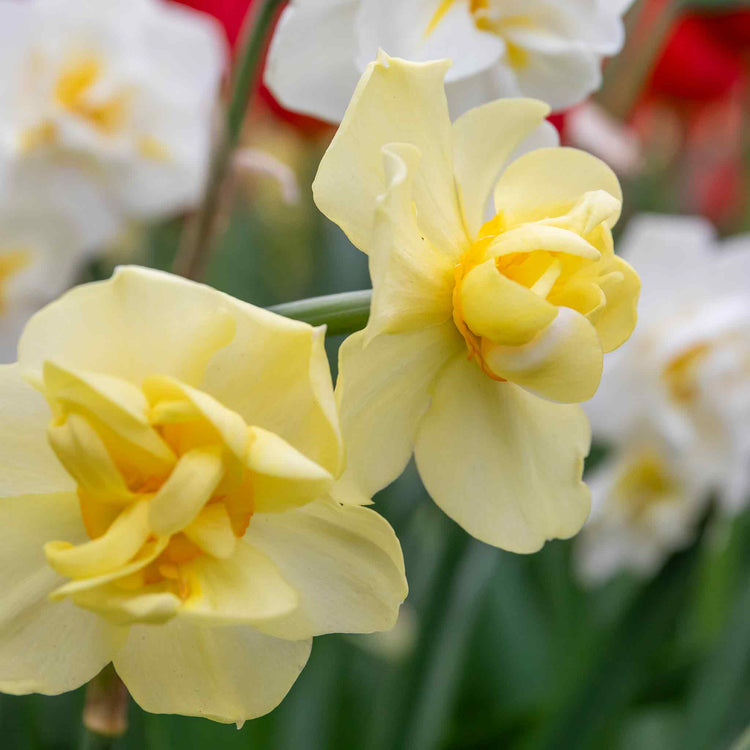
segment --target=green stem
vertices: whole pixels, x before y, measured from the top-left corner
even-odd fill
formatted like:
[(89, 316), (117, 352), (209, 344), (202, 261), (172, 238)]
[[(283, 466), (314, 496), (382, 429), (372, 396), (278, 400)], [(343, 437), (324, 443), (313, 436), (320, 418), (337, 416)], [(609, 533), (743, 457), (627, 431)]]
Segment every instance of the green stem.
[(610, 114), (621, 120), (626, 120), (630, 115), (663, 47), (675, 19), (685, 5), (685, 0), (666, 0), (655, 14), (651, 4), (641, 0), (638, 6), (633, 8), (629, 16), (627, 41), (621, 53), (607, 62), (604, 71), (604, 83), (595, 98)]
[(268, 309), (273, 312), (288, 318), (305, 322), (315, 326), (322, 325), (327, 325), (329, 335), (339, 335), (350, 334), (366, 327), (369, 318), (372, 290), (361, 290), (318, 297), (277, 305)]
[(246, 28), (251, 23), (234, 75), (231, 98), (222, 132), (210, 168), (203, 203), (193, 222), (186, 229), (182, 245), (175, 260), (173, 271), (188, 278), (198, 279), (203, 277), (210, 255), (216, 221), (221, 203), (222, 189), (232, 156), (240, 137), (242, 126), (248, 107), (249, 98), (258, 73), (268, 35), (278, 9), (284, 0), (264, 0), (256, 14), (251, 18), (249, 13), (245, 20)]

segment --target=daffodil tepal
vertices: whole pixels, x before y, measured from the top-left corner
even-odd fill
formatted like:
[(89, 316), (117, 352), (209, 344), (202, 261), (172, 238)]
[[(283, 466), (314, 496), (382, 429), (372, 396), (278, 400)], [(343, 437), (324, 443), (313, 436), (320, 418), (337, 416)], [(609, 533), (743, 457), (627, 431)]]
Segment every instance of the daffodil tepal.
[(369, 632), (392, 627), (406, 592), (401, 549), (389, 525), (372, 510), (338, 504), (327, 494), (340, 469), (341, 439), (321, 329), (284, 319), (203, 286), (155, 271), (125, 267), (110, 280), (74, 289), (32, 317), (21, 339), (18, 363), (0, 368), (0, 437), (4, 462), (0, 491), (1, 570), (0, 621), (0, 691), (57, 693), (79, 687), (111, 661), (136, 701), (146, 710), (204, 716), (220, 721), (240, 722), (272, 710), (284, 696), (307, 661), (313, 635), (331, 632)]
[[(364, 501), (399, 475), (414, 452), (418, 470), (431, 497), (451, 517), (478, 539), (517, 552), (535, 551), (548, 539), (576, 534), (589, 512), (590, 497), (580, 475), (591, 437), (587, 420), (577, 403), (592, 397), (600, 380), (603, 354), (622, 344), (634, 329), (639, 283), (636, 273), (613, 253), (611, 229), (620, 213), (621, 195), (617, 179), (605, 164), (584, 152), (556, 147), (552, 127), (543, 122), (549, 107), (531, 99), (500, 100), (475, 108), (451, 124), (442, 80), (450, 62), (410, 63), (382, 55), (363, 75), (339, 131), (323, 159), (313, 187), (317, 204), (369, 258), (373, 287), (371, 318), (365, 330), (349, 338), (341, 347), (338, 395), (348, 464), (336, 491)], [(494, 211), (486, 207), (493, 192)]]

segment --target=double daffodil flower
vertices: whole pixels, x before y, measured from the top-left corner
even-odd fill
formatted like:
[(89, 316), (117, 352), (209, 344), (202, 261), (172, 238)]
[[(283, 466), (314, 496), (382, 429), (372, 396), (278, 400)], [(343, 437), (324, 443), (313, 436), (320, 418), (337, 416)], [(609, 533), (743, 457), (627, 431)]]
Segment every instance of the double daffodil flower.
[[(372, 314), (365, 330), (349, 338), (341, 347), (338, 395), (348, 466), (335, 491), (363, 503), (400, 474), (413, 452), (427, 491), (445, 512), (479, 540), (516, 552), (534, 552), (548, 539), (575, 535), (587, 517), (591, 497), (580, 476), (590, 441), (589, 425), (578, 404), (594, 395), (601, 376), (603, 354), (623, 344), (635, 326), (639, 279), (630, 266), (614, 255), (611, 230), (619, 215), (622, 195), (615, 174), (597, 158), (571, 148), (537, 148), (514, 158), (522, 150), (553, 140), (543, 122), (549, 107), (533, 99), (499, 100), (471, 110), (451, 125), (443, 81), (450, 62), (411, 63), (381, 55), (363, 76), (337, 134), (322, 161), (313, 187), (317, 204), (369, 257), (373, 288)], [(494, 211), (486, 212), (489, 194), (494, 193)]]
[(79, 687), (111, 661), (136, 701), (146, 710), (204, 716), (226, 722), (240, 722), (272, 710), (286, 694), (307, 660), (313, 635), (331, 632), (369, 632), (392, 627), (406, 590), (401, 549), (389, 525), (372, 510), (338, 504), (327, 495), (341, 466), (341, 443), (329, 369), (323, 346), (324, 330), (281, 318), (203, 286), (155, 271), (126, 267), (108, 281), (76, 288), (31, 318), (20, 343), (18, 363), (0, 368), (0, 445), (4, 467), (0, 481), (0, 691), (57, 693)]

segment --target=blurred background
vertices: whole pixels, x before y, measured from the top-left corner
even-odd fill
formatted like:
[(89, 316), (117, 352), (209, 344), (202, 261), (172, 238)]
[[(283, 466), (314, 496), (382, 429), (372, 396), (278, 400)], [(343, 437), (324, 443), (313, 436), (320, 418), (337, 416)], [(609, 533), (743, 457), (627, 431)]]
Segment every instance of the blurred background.
[[(316, 639), (310, 662), (280, 708), (238, 729), (204, 720), (146, 714), (131, 702), (129, 731), (116, 748), (246, 748), (315, 750), (396, 748), (470, 750), (489, 748), (613, 748), (618, 750), (750, 748), (750, 584), (750, 512), (721, 513), (711, 490), (688, 538), (645, 574), (622, 569), (592, 586), (575, 574), (576, 540), (550, 542), (538, 555), (518, 556), (475, 543), (429, 501), (412, 467), (378, 498), (378, 509), (392, 523), (403, 545), (411, 591), (393, 632), (371, 636), (327, 636)], [(553, 118), (564, 142), (594, 152), (617, 170), (625, 192), (625, 213), (617, 229), (625, 232), (630, 218), (642, 212), (696, 215), (707, 218), (722, 238), (750, 231), (750, 3), (715, 0), (687, 3), (649, 0), (635, 4), (627, 16), (628, 39), (622, 54), (606, 63), (603, 88), (589, 101)], [(223, 189), (215, 250), (206, 275), (208, 284), (263, 307), (305, 297), (370, 287), (366, 259), (314, 207), (309, 186), (334, 128), (281, 110), (266, 90), (254, 93), (229, 182)], [(57, 697), (0, 697), (0, 735), (3, 748), (78, 748), (83, 690)], [(182, 217), (129, 228), (107, 252), (78, 270), (78, 281), (106, 278), (117, 263), (129, 262), (170, 269), (186, 218)], [(184, 3), (218, 17), (232, 45), (238, 42), (249, 0)], [(596, 436), (586, 472), (607, 461), (613, 448)], [(340, 339), (327, 342), (333, 367)]]

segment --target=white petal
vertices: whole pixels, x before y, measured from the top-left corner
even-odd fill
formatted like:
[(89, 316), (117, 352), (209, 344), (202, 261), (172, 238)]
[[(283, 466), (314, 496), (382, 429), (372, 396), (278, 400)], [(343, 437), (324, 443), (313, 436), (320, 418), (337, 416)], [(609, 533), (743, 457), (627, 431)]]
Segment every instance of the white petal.
[(334, 0), (315, 3), (291, 2), (282, 14), (272, 40), (265, 73), (265, 83), (282, 105), (292, 111), (304, 113), (335, 123), (341, 122), (360, 75), (355, 63), (356, 49), (355, 25), (358, 3), (354, 0)]

